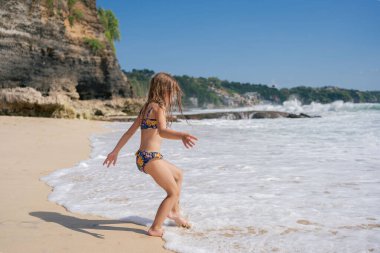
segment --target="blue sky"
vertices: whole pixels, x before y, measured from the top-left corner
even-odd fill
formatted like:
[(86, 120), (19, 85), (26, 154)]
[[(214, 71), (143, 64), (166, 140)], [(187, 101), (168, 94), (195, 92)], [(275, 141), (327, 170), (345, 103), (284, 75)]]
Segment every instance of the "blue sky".
[(125, 70), (149, 68), (155, 71), (165, 71), (171, 74), (209, 77), (213, 76), (225, 80), (275, 85), (279, 88), (303, 85), (312, 87), (331, 85), (362, 90), (380, 90), (380, 0), (228, 0), (137, 0), (115, 1), (97, 0), (98, 7), (112, 10), (118, 18), (121, 32), (121, 40), (115, 44), (120, 65)]

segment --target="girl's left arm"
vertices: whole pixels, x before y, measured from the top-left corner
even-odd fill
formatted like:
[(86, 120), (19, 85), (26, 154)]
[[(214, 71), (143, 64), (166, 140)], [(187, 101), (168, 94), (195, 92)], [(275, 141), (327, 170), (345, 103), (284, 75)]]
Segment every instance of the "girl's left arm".
[(122, 136), (116, 145), (112, 152), (114, 153), (118, 153), (121, 149), (135, 133), (139, 127), (139, 126), (141, 122), (141, 116), (139, 115), (135, 120), (133, 124), (130, 127)]

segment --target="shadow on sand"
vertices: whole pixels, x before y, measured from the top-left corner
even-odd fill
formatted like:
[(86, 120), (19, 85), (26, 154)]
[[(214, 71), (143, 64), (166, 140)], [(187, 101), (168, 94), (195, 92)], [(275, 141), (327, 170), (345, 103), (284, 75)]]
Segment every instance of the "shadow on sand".
[(28, 213), (32, 216), (37, 217), (47, 222), (53, 222), (75, 231), (80, 232), (91, 235), (97, 238), (104, 239), (104, 235), (99, 234), (90, 232), (85, 230), (86, 229), (108, 230), (129, 231), (141, 234), (147, 235), (145, 230), (133, 228), (108, 226), (108, 225), (113, 224), (122, 224), (131, 223), (139, 225), (141, 224), (127, 221), (132, 218), (137, 218), (142, 221), (147, 222), (151, 222), (151, 220), (146, 218), (134, 216), (127, 217), (122, 220), (98, 220), (96, 219), (92, 220), (86, 219), (82, 219), (72, 216), (63, 215), (59, 213), (55, 212), (49, 212), (37, 211)]

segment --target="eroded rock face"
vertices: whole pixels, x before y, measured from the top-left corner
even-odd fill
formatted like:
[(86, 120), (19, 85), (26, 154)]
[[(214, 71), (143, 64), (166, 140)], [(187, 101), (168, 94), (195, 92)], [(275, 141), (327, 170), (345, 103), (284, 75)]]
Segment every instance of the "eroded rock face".
[(34, 116), (39, 117), (72, 118), (85, 119), (108, 120), (111, 118), (120, 117), (126, 117), (137, 114), (142, 106), (145, 102), (145, 99), (134, 99), (130, 98), (116, 97), (110, 100), (99, 99), (81, 100), (75, 100), (71, 99), (66, 95), (61, 92), (52, 92), (47, 96), (43, 96), (40, 91), (38, 91), (31, 87), (18, 87), (14, 88), (6, 88), (0, 89), (0, 115)]
[(0, 115), (8, 115), (31, 116), (53, 117), (62, 118), (75, 118), (76, 114), (74, 108), (70, 104), (72, 100), (66, 96), (59, 93), (48, 95), (50, 96), (44, 96), (38, 91), (30, 87), (22, 88), (18, 87), (16, 88), (8, 88), (0, 89)]
[[(98, 19), (95, 0), (77, 1), (73, 6), (83, 14), (81, 21), (75, 21), (71, 28), (68, 17), (70, 13), (66, 0), (0, 0), (0, 88), (25, 87), (33, 87), (44, 95), (54, 92), (61, 92), (74, 99), (91, 99), (95, 98), (108, 99), (119, 96), (124, 97), (129, 97), (130, 88), (126, 76), (122, 72), (112, 49), (104, 35), (104, 30)], [(85, 37), (98, 39), (106, 47), (101, 53), (95, 54), (84, 41)]]

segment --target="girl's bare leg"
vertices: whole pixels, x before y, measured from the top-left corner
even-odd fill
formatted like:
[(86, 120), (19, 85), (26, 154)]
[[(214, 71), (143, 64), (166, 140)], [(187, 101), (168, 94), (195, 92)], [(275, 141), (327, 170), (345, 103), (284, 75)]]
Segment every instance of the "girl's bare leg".
[[(165, 163), (165, 164), (170, 170), (176, 182), (179, 189), (180, 194), (181, 193), (183, 177), (183, 173), (181, 169), (177, 168), (176, 166), (169, 162), (165, 160), (162, 161)], [(170, 215), (179, 215), (180, 211), (179, 203), (180, 195), (178, 200), (173, 207), (169, 214)]]
[[(182, 218), (180, 212), (180, 208), (179, 204), (180, 194), (178, 200), (175, 204), (169, 213), (167, 217), (174, 220), (175, 221), (177, 225), (179, 225), (183, 227), (190, 228), (191, 226), (186, 219)], [(170, 170), (177, 184), (179, 191), (179, 195), (181, 192), (181, 190), (183, 178), (183, 171), (176, 167), (176, 166), (165, 160), (162, 160), (165, 164)]]
[(145, 172), (153, 177), (156, 183), (160, 186), (166, 191), (167, 195), (165, 199), (161, 203), (158, 209), (153, 223), (151, 227), (148, 231), (148, 235), (158, 236), (162, 236), (162, 225), (164, 221), (175, 204), (179, 198), (180, 191), (172, 173), (163, 160), (159, 159), (154, 159), (149, 162), (144, 168)]

